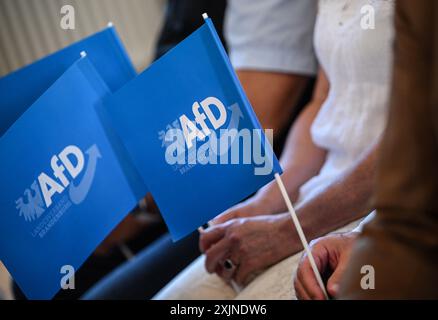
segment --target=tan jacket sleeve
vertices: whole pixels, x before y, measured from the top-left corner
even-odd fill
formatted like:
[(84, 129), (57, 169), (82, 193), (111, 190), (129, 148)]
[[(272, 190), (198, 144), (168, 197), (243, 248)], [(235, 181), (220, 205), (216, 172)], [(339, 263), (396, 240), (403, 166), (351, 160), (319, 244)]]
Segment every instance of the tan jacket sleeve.
[[(366, 226), (356, 244), (350, 265), (342, 281), (340, 298), (355, 299), (412, 298), (438, 298), (438, 2), (434, 0), (398, 0), (396, 6), (395, 26), (396, 32), (394, 66), (389, 121), (382, 145), (376, 180), (376, 188), (375, 203), (377, 210), (376, 218)], [(368, 264), (375, 268), (375, 289), (364, 290), (361, 285), (361, 267)]]

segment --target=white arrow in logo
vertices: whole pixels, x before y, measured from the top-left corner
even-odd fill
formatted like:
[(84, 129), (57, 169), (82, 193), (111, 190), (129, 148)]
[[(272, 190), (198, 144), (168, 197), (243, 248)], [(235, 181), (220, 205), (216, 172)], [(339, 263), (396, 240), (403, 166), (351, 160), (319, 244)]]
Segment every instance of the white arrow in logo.
[[(226, 129), (225, 129), (228, 133), (232, 130), (236, 130), (237, 131), (239, 127), (240, 118), (244, 118), (240, 108), (239, 107), (238, 103), (236, 103), (227, 108), (231, 111), (231, 116), (230, 121)], [(218, 153), (214, 151), (218, 148), (211, 148), (214, 153), (220, 156), (226, 154), (233, 144), (235, 140), (237, 135), (232, 135), (231, 138), (231, 142), (228, 144), (228, 148), (219, 151), (219, 153)], [(227, 144), (223, 142), (221, 144), (221, 141), (228, 139), (229, 139), (229, 135), (222, 135), (216, 140), (218, 140), (216, 145), (227, 145)], [(212, 144), (211, 139), (210, 139), (208, 143)]]
[(102, 157), (100, 152), (96, 144), (93, 144), (85, 153), (89, 155), (89, 159), (86, 170), (83, 177), (81, 182), (76, 187), (73, 182), (70, 184), (69, 191), (70, 198), (72, 202), (77, 205), (83, 201), (87, 195), (91, 187), (95, 174), (97, 163), (97, 159)]

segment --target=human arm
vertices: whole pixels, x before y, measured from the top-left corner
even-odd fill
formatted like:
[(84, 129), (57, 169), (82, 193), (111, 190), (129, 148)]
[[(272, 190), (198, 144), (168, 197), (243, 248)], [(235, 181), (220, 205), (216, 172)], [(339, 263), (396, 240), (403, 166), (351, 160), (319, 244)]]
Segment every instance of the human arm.
[[(325, 99), (328, 93), (329, 85), (327, 78), (323, 70), (320, 70), (312, 99), (298, 117), (289, 133), (284, 152), (280, 162), (283, 168), (283, 173), (282, 177), (289, 195), (293, 201), (297, 199), (299, 187), (309, 179), (318, 173), (325, 159), (326, 151), (313, 143), (310, 131), (312, 123)], [(259, 191), (256, 195), (244, 202), (228, 210), (212, 221), (217, 224), (235, 218), (278, 213), (287, 210), (277, 185), (273, 181)]]
[(268, 1), (262, 0), (229, 0), (225, 16), (225, 36), (228, 45), (230, 59), (249, 99), (263, 127), (273, 129), (275, 137), (285, 132), (288, 128), (290, 117), (294, 113), (297, 103), (308, 83), (310, 78), (315, 76), (317, 69), (317, 63), (313, 48), (313, 33), (316, 16), (316, 0), (303, 1), (275, 0)]

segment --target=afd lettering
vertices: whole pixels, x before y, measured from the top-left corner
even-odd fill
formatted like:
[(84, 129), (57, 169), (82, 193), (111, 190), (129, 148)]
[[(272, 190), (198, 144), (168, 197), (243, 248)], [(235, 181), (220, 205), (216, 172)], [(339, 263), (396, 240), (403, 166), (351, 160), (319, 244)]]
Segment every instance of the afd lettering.
[[(194, 123), (184, 113), (179, 119), (188, 150), (193, 146), (193, 140), (200, 139), (198, 140), (203, 140), (211, 134), (211, 131), (205, 122), (207, 117), (215, 131), (225, 124), (227, 117), (226, 108), (220, 100), (214, 97), (208, 97), (199, 103), (195, 102), (192, 107), (192, 111), (194, 115)], [(211, 106), (215, 107), (220, 114), (216, 118), (212, 111)], [(201, 128), (201, 131), (197, 126), (198, 124)], [(200, 111), (201, 107), (203, 112)]]
[[(52, 156), (50, 161), (51, 173), (43, 172), (39, 174), (37, 179), (32, 183), (30, 188), (26, 189), (23, 196), (16, 200), (16, 207), (19, 211), (19, 215), (24, 217), (25, 221), (32, 221), (39, 218), (45, 211), (53, 205), (53, 199), (54, 195), (63, 193), (68, 186), (69, 190), (69, 201), (74, 204), (80, 204), (86, 197), (94, 179), (97, 162), (101, 155), (97, 145), (93, 145), (84, 153), (88, 155), (87, 162), (86, 157), (80, 148), (74, 145), (69, 145), (62, 150), (59, 154)], [(83, 172), (81, 182), (76, 185), (72, 181)]]
[(70, 182), (65, 173), (66, 169), (72, 180), (76, 178), (82, 171), (84, 167), (84, 156), (81, 150), (77, 146), (71, 145), (65, 148), (59, 155), (54, 155), (51, 159), (51, 168), (52, 168), (54, 177), (59, 181), (54, 180), (44, 172), (38, 176), (38, 180), (43, 197), (47, 208), (49, 208), (52, 204), (52, 198), (54, 194), (63, 192), (65, 188), (69, 186)]
[(183, 175), (197, 164), (205, 165), (210, 164), (214, 165), (219, 164), (254, 165), (254, 175), (267, 175), (272, 173), (273, 165), (273, 154), (269, 149), (269, 144), (267, 140), (272, 139), (272, 130), (266, 129), (264, 135), (262, 129), (249, 129), (240, 123), (244, 120), (244, 115), (237, 102), (227, 107), (216, 97), (209, 97), (200, 102), (194, 102), (192, 106), (193, 120), (183, 113), (177, 120), (166, 126), (166, 130), (159, 131), (158, 135), (165, 150), (165, 161)]

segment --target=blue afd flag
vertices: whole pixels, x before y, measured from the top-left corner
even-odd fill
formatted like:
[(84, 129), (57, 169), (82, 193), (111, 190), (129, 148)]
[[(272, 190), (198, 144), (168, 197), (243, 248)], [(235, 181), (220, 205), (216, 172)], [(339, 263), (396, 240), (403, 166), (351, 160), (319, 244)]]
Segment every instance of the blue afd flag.
[(20, 115), (60, 77), (79, 57), (80, 51), (86, 51), (95, 67), (106, 83), (111, 91), (115, 91), (127, 82), (136, 76), (135, 70), (116, 32), (114, 27), (110, 26), (104, 30), (88, 37), (52, 54), (14, 72), (0, 79), (0, 136), (18, 119)]
[(122, 169), (102, 122), (101, 99), (111, 92), (87, 58), (82, 58), (76, 62), (39, 98), (21, 116), (0, 139), (0, 259), (29, 299), (50, 299), (67, 281), (62, 278), (71, 276), (71, 271), (77, 269), (107, 235), (136, 204), (137, 200)]
[[(111, 91), (115, 91), (136, 76), (136, 72), (126, 51), (113, 26), (111, 26), (52, 54), (14, 72), (0, 79), (0, 137), (35, 101), (78, 59), (81, 52), (85, 51), (96, 69)], [(118, 136), (114, 133), (109, 119), (102, 113), (102, 123), (105, 128), (125, 173), (138, 199), (147, 194), (147, 189), (139, 174), (126, 155), (126, 151), (120, 142)]]
[(281, 173), (281, 168), (239, 83), (211, 21), (207, 19), (205, 24), (135, 79), (104, 101), (115, 127), (137, 168), (157, 202), (174, 240), (180, 239), (231, 206), (249, 196), (274, 178), (274, 173)]

